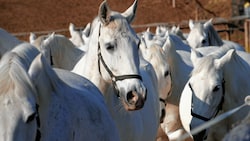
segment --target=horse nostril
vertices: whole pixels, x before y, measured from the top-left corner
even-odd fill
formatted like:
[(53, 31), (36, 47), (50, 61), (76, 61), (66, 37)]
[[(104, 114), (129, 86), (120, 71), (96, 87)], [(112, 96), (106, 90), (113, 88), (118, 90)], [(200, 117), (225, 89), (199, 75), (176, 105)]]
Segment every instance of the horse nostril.
[(136, 103), (138, 99), (138, 97), (135, 91), (129, 91), (127, 94), (127, 99), (128, 103), (132, 105), (136, 104)]

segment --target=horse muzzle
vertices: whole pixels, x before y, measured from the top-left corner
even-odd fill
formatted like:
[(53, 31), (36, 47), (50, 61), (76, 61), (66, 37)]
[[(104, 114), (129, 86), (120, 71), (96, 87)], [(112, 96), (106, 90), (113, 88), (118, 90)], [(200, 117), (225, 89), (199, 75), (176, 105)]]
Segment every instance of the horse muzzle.
[[(203, 130), (198, 133), (194, 135), (193, 136), (193, 140), (196, 141), (202, 141), (206, 139), (207, 138), (207, 134), (208, 130), (206, 129), (204, 130)], [(190, 130), (192, 130), (201, 125), (205, 123), (205, 121), (199, 119), (193, 118), (191, 121), (190, 126)]]
[(134, 90), (127, 92), (127, 93), (124, 98), (123, 101), (123, 102), (125, 109), (129, 111), (138, 110), (142, 108), (143, 108), (145, 102), (147, 97), (147, 91), (146, 89), (142, 92), (138, 92), (135, 90)]

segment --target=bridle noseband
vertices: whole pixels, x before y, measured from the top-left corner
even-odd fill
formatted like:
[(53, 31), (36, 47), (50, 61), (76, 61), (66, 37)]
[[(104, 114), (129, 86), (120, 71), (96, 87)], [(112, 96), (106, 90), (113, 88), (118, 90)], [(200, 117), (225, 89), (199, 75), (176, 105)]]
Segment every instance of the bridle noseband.
[(225, 81), (223, 78), (222, 83), (222, 97), (215, 113), (216, 114), (211, 117), (205, 117), (201, 115), (197, 114), (194, 112), (193, 111), (193, 90), (190, 85), (190, 88), (192, 92), (192, 102), (191, 107), (192, 105), (191, 110), (191, 115), (194, 117), (204, 121), (208, 121), (214, 117), (218, 114), (221, 109), (222, 111), (222, 107), (224, 102), (225, 86)]
[(100, 75), (102, 75), (101, 72), (100, 64), (102, 63), (102, 65), (103, 65), (105, 69), (108, 73), (111, 78), (112, 84), (114, 88), (115, 92), (118, 98), (119, 96), (120, 98), (120, 93), (118, 88), (116, 82), (119, 81), (126, 79), (138, 79), (142, 81), (142, 77), (140, 75), (134, 74), (122, 75), (118, 76), (114, 75), (105, 62), (102, 56), (101, 51), (99, 37), (100, 37), (101, 23), (99, 27), (98, 43), (98, 51), (97, 49), (98, 57), (98, 67)]

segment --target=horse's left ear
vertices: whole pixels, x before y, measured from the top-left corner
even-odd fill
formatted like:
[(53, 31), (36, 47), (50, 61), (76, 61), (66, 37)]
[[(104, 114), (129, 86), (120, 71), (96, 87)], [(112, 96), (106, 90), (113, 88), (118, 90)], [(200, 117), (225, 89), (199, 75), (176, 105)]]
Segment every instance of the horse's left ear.
[(189, 28), (190, 30), (193, 29), (194, 25), (194, 21), (190, 19), (189, 22)]
[(207, 27), (208, 25), (212, 25), (213, 18), (211, 18), (211, 19), (207, 21), (204, 23), (204, 27)]
[(35, 41), (37, 37), (36, 37), (35, 33), (31, 32), (29, 37), (29, 41), (31, 44)]
[(99, 8), (98, 16), (101, 22), (105, 25), (109, 24), (110, 20), (110, 16), (111, 10), (108, 5), (106, 0), (102, 2)]
[(71, 37), (74, 36), (75, 30), (75, 25), (72, 23), (70, 23), (69, 26), (69, 32)]
[[(162, 48), (165, 53), (167, 57), (172, 56), (170, 55), (176, 53), (176, 50), (175, 45), (171, 38), (171, 36), (167, 35), (169, 36), (164, 35), (166, 36), (166, 40), (162, 47)], [(167, 34), (169, 33), (167, 32), (166, 32)]]
[(133, 4), (124, 12), (122, 13), (122, 17), (123, 16), (127, 19), (128, 23), (131, 23), (133, 20), (134, 19), (137, 7), (137, 0), (135, 0)]
[(216, 58), (215, 63), (217, 67), (217, 68), (221, 68), (222, 67), (227, 63), (231, 61), (234, 57), (236, 54), (237, 56), (236, 51), (235, 49), (230, 49), (226, 54), (219, 59), (217, 59)]

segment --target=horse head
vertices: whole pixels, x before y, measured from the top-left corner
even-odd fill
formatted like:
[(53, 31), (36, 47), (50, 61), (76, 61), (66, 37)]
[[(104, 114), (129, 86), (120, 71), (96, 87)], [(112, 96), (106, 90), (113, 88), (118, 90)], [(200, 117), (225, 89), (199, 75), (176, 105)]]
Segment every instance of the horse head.
[(133, 29), (131, 28), (130, 24), (134, 18), (137, 5), (137, 0), (124, 12), (120, 14), (120, 13), (111, 10), (105, 1), (100, 5), (98, 17), (101, 22), (99, 25), (98, 46), (98, 64), (99, 72), (103, 79), (107, 82), (112, 82), (115, 89), (116, 93), (122, 100), (126, 109), (129, 110), (136, 110), (142, 108), (146, 99), (146, 89), (142, 81), (142, 78), (139, 73), (139, 56), (138, 52), (139, 46), (140, 41)]
[(189, 20), (189, 25), (190, 31), (188, 35), (187, 40), (188, 44), (193, 48), (200, 48), (198, 47), (208, 46), (209, 44), (208, 45), (208, 40), (207, 33), (206, 33), (204, 25), (201, 23), (194, 23), (193, 20)]
[[(223, 104), (224, 104), (225, 86), (224, 72), (223, 69), (224, 65), (229, 62), (235, 52), (234, 50), (229, 50), (224, 56), (223, 53), (219, 54), (213, 53), (209, 55), (205, 56), (201, 55), (198, 51), (192, 50), (191, 59), (194, 65), (194, 68), (191, 74), (188, 85), (191, 92), (191, 112), (192, 120), (191, 118), (190, 128), (192, 129), (215, 117), (222, 108)], [(194, 134), (194, 139), (201, 140), (205, 135), (206, 131), (205, 130), (195, 135)]]

